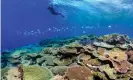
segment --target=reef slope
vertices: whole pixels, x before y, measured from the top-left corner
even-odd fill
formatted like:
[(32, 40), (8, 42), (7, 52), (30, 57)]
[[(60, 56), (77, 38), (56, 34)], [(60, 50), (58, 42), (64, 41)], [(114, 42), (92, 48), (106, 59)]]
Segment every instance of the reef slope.
[[(85, 35), (78, 37), (62, 39), (52, 39), (44, 40), (37, 44), (32, 46), (23, 48), (17, 49), (13, 51), (6, 51), (2, 52), (2, 70), (1, 68), (2, 76), (2, 80), (133, 80), (133, 40), (128, 37), (127, 35), (115, 34), (108, 34), (110, 35), (98, 36), (89, 35)], [(35, 51), (34, 50), (36, 46), (36, 48), (38, 47), (39, 49)]]

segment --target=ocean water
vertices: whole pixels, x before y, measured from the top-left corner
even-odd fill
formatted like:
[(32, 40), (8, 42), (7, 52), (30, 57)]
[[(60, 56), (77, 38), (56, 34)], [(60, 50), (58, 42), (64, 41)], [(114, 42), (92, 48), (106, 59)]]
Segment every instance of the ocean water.
[(1, 80), (133, 80), (133, 0), (2, 0), (2, 37), (1, 68)]
[(61, 38), (73, 36), (76, 36), (88, 34), (98, 35), (96, 36), (114, 33), (126, 34), (132, 38), (133, 38), (133, 0), (2, 0), (2, 50), (10, 50), (21, 47), (27, 45), (35, 44), (40, 41), (46, 39), (51, 38), (55, 38), (59, 37)]

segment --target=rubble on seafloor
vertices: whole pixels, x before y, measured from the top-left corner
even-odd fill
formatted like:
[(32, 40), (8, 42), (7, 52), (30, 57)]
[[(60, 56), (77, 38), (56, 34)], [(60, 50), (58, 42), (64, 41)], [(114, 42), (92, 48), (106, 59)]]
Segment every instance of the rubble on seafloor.
[(133, 40), (128, 37), (127, 35), (115, 34), (108, 34), (110, 35), (106, 35), (98, 37), (91, 35), (86, 35), (79, 37), (60, 40), (46, 40), (42, 41), (39, 43), (42, 48), (43, 46), (43, 49), (37, 52), (29, 53), (22, 49), (13, 51), (14, 52), (3, 52), (1, 57), (2, 63), (2, 70), (1, 68), (2, 76), (2, 80), (133, 80)]

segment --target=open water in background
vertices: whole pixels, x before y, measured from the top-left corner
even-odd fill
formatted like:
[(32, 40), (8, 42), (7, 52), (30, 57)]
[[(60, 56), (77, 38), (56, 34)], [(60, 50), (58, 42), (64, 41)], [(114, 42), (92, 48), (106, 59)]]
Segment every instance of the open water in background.
[[(133, 0), (2, 0), (2, 50), (18, 48), (26, 45), (33, 44), (40, 41), (44, 39), (59, 37), (64, 38), (62, 37), (75, 36), (83, 35), (85, 34), (102, 35), (114, 33), (126, 34), (133, 38)], [(62, 14), (60, 15), (53, 15), (48, 8), (51, 4), (52, 5), (55, 12)]]

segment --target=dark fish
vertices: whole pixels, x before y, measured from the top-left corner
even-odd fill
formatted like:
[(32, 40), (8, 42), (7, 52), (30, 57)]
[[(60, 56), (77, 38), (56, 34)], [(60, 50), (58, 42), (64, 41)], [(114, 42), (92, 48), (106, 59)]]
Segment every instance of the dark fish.
[(48, 9), (52, 14), (53, 15), (59, 15), (64, 18), (64, 15), (59, 12), (55, 11), (53, 4), (52, 6), (51, 4), (48, 8)]

